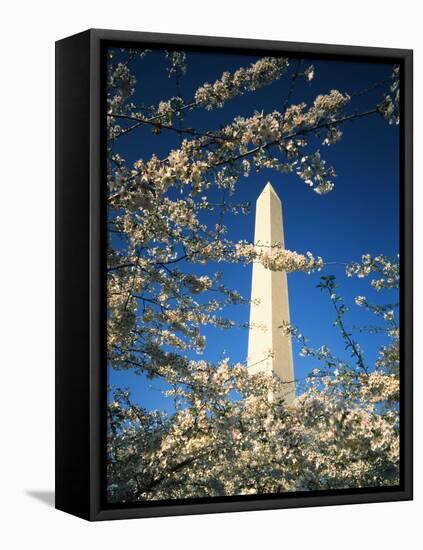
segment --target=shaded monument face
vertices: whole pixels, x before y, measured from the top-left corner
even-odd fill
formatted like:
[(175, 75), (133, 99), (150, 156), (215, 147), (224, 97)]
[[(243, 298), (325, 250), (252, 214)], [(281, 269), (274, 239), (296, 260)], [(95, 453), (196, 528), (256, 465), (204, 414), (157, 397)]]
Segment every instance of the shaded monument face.
[[(250, 318), (250, 329), (248, 345), (248, 370), (250, 374), (264, 373), (277, 375), (286, 385), (282, 396), (287, 404), (292, 404), (295, 392), (292, 352), (292, 345), (290, 337), (283, 335), (280, 328), (284, 322), (290, 322), (287, 276), (285, 272), (271, 270), (258, 263), (253, 263)], [(254, 244), (258, 247), (273, 249), (285, 248), (284, 243), (282, 208), (281, 202), (271, 183), (267, 184), (256, 202), (256, 210)]]

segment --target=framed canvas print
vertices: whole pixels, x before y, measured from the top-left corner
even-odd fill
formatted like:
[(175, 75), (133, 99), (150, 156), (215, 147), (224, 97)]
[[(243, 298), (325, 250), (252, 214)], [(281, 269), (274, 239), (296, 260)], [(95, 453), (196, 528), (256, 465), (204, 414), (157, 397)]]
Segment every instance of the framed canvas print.
[(403, 500), (412, 499), (412, 51), (402, 50), (96, 30), (90, 30), (57, 42), (56, 47), (56, 282), (56, 507), (62, 510), (92, 520)]

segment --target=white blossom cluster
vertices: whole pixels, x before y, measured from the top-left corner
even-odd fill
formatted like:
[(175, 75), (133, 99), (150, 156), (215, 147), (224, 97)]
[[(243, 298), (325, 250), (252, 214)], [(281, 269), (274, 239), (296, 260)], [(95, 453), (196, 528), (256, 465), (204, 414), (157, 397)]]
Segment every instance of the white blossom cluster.
[(322, 159), (319, 151), (318, 151), (312, 155), (302, 157), (301, 160), (300, 165), (297, 169), (297, 173), (302, 180), (308, 185), (313, 188), (314, 185), (317, 184), (314, 188), (315, 192), (321, 195), (326, 194), (333, 190), (334, 185), (330, 178), (335, 176), (335, 173), (332, 167), (326, 168), (326, 162)]
[(114, 97), (114, 101), (109, 106), (110, 109), (116, 109), (121, 105), (124, 100), (133, 94), (135, 89), (136, 79), (126, 64), (118, 63), (110, 75), (108, 84), (109, 88), (114, 90), (116, 94)]
[(287, 250), (275, 245), (266, 249), (256, 245), (247, 243), (238, 243), (236, 246), (236, 256), (244, 261), (257, 262), (264, 266), (264, 267), (273, 271), (295, 272), (301, 271), (309, 273), (312, 271), (320, 271), (323, 267), (323, 261), (321, 257), (315, 258), (310, 251), (304, 255), (293, 251)]
[(382, 102), (378, 107), (380, 112), (389, 123), (398, 125), (400, 121), (400, 70), (399, 66), (395, 66), (393, 71), (392, 78), (393, 81), (390, 87), (390, 93), (386, 94)]
[(247, 68), (241, 68), (233, 73), (225, 72), (221, 77), (212, 84), (206, 83), (195, 92), (195, 103), (205, 106), (208, 110), (218, 107), (223, 107), (224, 103), (228, 100), (247, 91), (254, 91), (273, 82), (281, 77), (286, 71), (289, 64), (288, 59), (282, 58), (263, 57)]
[(169, 67), (167, 68), (168, 76), (170, 77), (174, 76), (179, 78), (185, 75), (187, 71), (186, 58), (186, 53), (182, 51), (166, 51), (165, 55), (169, 62)]
[(393, 259), (383, 255), (374, 256), (374, 257), (369, 254), (363, 254), (361, 263), (353, 262), (347, 266), (346, 271), (347, 277), (355, 276), (362, 278), (372, 274), (378, 274), (379, 278), (372, 279), (371, 284), (376, 290), (380, 290), (384, 288), (399, 288), (400, 269), (399, 264), (399, 259)]
[[(398, 380), (394, 376), (377, 373), (361, 377), (359, 385), (353, 374), (345, 370), (336, 376), (310, 377), (307, 390), (296, 400), (295, 407), (287, 408), (280, 401), (268, 401), (269, 390), (283, 392), (280, 381), (263, 375), (249, 376), (242, 364), (231, 365), (226, 359), (214, 366), (202, 361), (189, 364), (181, 380), (174, 380), (173, 388), (166, 393), (180, 405), (172, 418), (156, 412), (148, 413), (130, 402), (128, 396), (121, 396), (118, 391), (109, 408), (110, 419), (108, 487), (110, 501), (127, 502), (172, 498), (273, 493), (325, 489), (389, 486), (398, 483), (399, 467), (399, 439), (397, 427), (398, 417), (394, 405), (381, 414), (374, 412), (381, 403), (395, 403), (398, 398)], [(235, 391), (244, 398), (236, 400), (229, 396)]]

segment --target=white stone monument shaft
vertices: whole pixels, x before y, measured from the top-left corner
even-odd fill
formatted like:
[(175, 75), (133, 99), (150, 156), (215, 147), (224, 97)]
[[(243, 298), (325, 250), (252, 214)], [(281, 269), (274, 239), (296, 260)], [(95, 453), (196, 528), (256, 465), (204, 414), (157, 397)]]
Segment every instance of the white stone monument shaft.
[[(250, 328), (248, 346), (248, 373), (253, 374), (259, 373), (276, 374), (285, 384), (282, 396), (287, 404), (292, 404), (295, 393), (291, 338), (283, 335), (280, 328), (284, 321), (290, 322), (288, 290), (286, 273), (279, 271), (271, 271), (255, 261), (252, 272), (252, 286), (251, 299), (261, 301), (257, 306), (252, 302), (250, 312)], [(271, 250), (270, 247), (279, 246), (284, 248), (284, 241), (282, 211), (281, 201), (270, 183), (268, 183), (257, 200), (256, 211), (254, 244), (264, 250)]]

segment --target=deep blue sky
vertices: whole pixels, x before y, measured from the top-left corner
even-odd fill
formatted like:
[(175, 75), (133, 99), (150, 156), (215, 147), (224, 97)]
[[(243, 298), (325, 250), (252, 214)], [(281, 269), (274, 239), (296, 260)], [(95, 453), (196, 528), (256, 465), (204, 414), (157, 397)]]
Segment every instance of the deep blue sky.
[[(295, 174), (285, 175), (267, 170), (240, 180), (233, 201), (250, 201), (254, 203), (267, 181), (271, 181), (282, 201), (286, 248), (300, 252), (310, 251), (328, 262), (346, 262), (360, 259), (363, 253), (397, 255), (399, 247), (399, 131), (397, 126), (390, 126), (378, 114), (346, 123), (341, 128), (344, 133), (341, 141), (329, 147), (320, 145), (322, 155), (337, 173), (334, 190), (326, 196), (319, 196), (303, 183)], [(329, 265), (319, 274), (289, 274), (288, 278), (291, 320), (309, 339), (312, 346), (328, 345), (336, 354), (346, 359), (342, 341), (332, 324), (334, 313), (330, 301), (316, 287), (321, 275), (336, 274), (346, 304), (350, 309), (345, 320), (348, 327), (375, 324), (376, 318), (354, 305), (354, 296), (364, 295), (375, 301), (397, 301), (395, 292), (382, 295), (372, 291), (366, 279), (346, 278), (343, 265)], [(392, 65), (305, 59), (300, 62), (303, 69), (313, 63), (316, 76), (310, 85), (298, 80), (291, 99), (291, 103), (304, 102), (310, 104), (318, 93), (327, 93), (332, 89), (350, 93), (366, 90), (374, 83), (389, 78), (392, 72)], [(212, 130), (230, 122), (236, 115), (249, 116), (256, 110), (267, 112), (282, 109), (290, 79), (286, 76), (269, 86), (227, 102), (224, 108), (211, 111), (197, 109), (185, 117), (184, 126)], [(253, 56), (187, 52), (187, 73), (181, 80), (181, 92), (186, 101), (190, 100), (198, 86), (205, 82), (214, 82), (226, 70), (233, 71), (258, 59)], [(154, 51), (132, 65), (138, 81), (135, 101), (150, 105), (177, 95), (175, 79), (169, 79), (166, 72), (167, 62), (163, 51)], [(147, 159), (154, 153), (163, 157), (180, 142), (178, 135), (164, 130), (157, 138), (147, 125), (118, 140), (117, 149), (128, 163), (141, 158)], [(219, 330), (205, 327), (203, 332), (207, 338), (207, 346), (203, 358), (214, 361), (226, 354), (233, 361), (244, 361), (246, 357), (248, 333), (247, 329)], [(130, 372), (110, 371), (109, 383), (128, 387), (132, 390), (134, 399), (147, 408), (171, 409), (171, 403), (160, 395), (160, 382), (146, 380)], [(251, 282), (251, 266), (219, 264), (217, 269), (223, 272), (225, 283), (249, 298)], [(225, 216), (229, 238), (254, 240), (254, 208), (249, 216)], [(355, 334), (370, 365), (376, 360), (378, 347), (385, 341), (383, 336)], [(385, 86), (353, 98), (350, 111), (363, 111), (373, 107), (380, 99)], [(310, 360), (299, 357), (295, 345), (294, 350), (295, 377), (303, 378), (314, 365)], [(249, 319), (249, 306), (236, 306), (225, 313), (241, 325)], [(211, 273), (215, 266), (208, 265), (194, 268), (196, 273)], [(289, 72), (296, 68), (298, 62), (293, 58)]]

